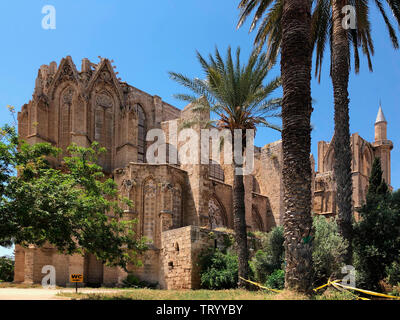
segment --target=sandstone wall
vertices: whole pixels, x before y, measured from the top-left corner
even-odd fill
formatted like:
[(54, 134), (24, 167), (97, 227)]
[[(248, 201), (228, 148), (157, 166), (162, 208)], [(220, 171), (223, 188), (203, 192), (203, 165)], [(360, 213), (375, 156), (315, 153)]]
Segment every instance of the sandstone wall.
[[(161, 270), (160, 269), (161, 288), (168, 289), (199, 289), (201, 284), (200, 277), (200, 273), (199, 258), (203, 251), (209, 248), (217, 248), (224, 251), (231, 242), (229, 233), (212, 230), (196, 226), (188, 226), (182, 228), (165, 231), (162, 234), (162, 241), (163, 247), (160, 258)], [(259, 248), (259, 243), (249, 238), (249, 246), (251, 253)]]

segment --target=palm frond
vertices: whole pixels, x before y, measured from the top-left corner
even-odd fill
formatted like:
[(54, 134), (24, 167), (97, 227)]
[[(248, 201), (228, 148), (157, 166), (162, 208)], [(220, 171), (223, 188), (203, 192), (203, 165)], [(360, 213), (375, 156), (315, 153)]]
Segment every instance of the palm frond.
[(395, 32), (393, 27), (391, 23), (386, 15), (386, 13), (380, 0), (376, 0), (374, 1), (380, 12), (388, 30), (390, 39), (391, 39), (393, 47), (396, 49), (399, 48), (398, 40)]
[[(209, 112), (217, 117), (216, 128), (240, 129), (247, 128), (254, 128), (258, 125), (265, 125), (267, 117), (276, 118), (280, 117), (281, 99), (269, 97), (282, 84), (279, 77), (273, 79), (265, 85), (263, 84), (267, 78), (270, 66), (265, 53), (258, 53), (255, 49), (251, 54), (246, 62), (242, 65), (240, 61), (240, 47), (233, 56), (229, 46), (224, 59), (216, 47), (214, 55), (209, 55), (209, 59), (205, 60), (200, 53), (196, 52), (198, 60), (204, 71), (206, 80), (191, 79), (181, 74), (173, 72), (169, 73), (171, 78), (192, 92), (192, 94), (179, 94), (174, 97), (192, 103), (191, 112), (198, 113)], [(204, 120), (204, 117), (193, 117), (189, 122), (189, 126)]]

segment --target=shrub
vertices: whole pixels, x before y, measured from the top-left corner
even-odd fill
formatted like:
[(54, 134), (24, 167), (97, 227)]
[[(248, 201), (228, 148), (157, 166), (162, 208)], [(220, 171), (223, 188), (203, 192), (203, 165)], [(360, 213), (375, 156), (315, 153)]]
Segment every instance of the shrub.
[(285, 279), (285, 274), (284, 270), (275, 270), (267, 279), (265, 283), (266, 286), (273, 289), (284, 289)]
[(344, 291), (338, 291), (337, 289), (333, 288), (328, 288), (321, 294), (315, 296), (314, 299), (317, 300), (355, 300), (358, 296), (346, 290)]
[(390, 285), (395, 286), (400, 283), (400, 263), (396, 261), (391, 264), (391, 265), (386, 267), (386, 276), (387, 274), (386, 280)]
[(123, 280), (123, 286), (127, 288), (155, 288), (157, 287), (157, 283), (151, 283), (144, 281), (142, 281), (133, 274), (131, 273), (129, 273), (126, 278), (127, 279)]
[[(342, 238), (339, 233), (337, 224), (335, 220), (330, 220), (321, 216), (315, 216), (313, 220), (314, 233), (313, 246), (313, 266), (314, 282), (317, 284), (327, 281), (328, 278), (333, 277), (339, 278), (341, 275), (341, 267), (344, 266), (342, 257), (346, 254), (348, 246), (347, 241)], [(284, 235), (283, 226), (274, 227), (272, 231), (262, 238), (262, 249), (257, 251), (254, 258), (249, 262), (256, 281), (262, 283), (266, 283), (271, 275), (275, 272), (275, 277), (279, 272), (282, 276), (284, 263)]]
[(262, 249), (258, 250), (253, 258), (250, 262), (250, 266), (254, 275), (255, 280), (261, 283), (265, 283), (268, 277), (276, 270), (281, 270), (284, 262), (284, 244), (283, 226), (273, 228), (268, 234), (262, 236)]
[(0, 282), (12, 282), (14, 277), (14, 262), (11, 258), (4, 256), (5, 257), (0, 257)]
[(237, 287), (238, 279), (238, 260), (237, 256), (229, 251), (225, 252), (221, 252), (219, 249), (209, 248), (202, 253), (199, 260), (201, 280), (201, 287), (207, 289), (229, 289)]
[(348, 242), (341, 237), (338, 231), (336, 220), (330, 220), (321, 216), (315, 216), (313, 220), (314, 234), (312, 259), (313, 257), (313, 266), (314, 284), (320, 284), (327, 281), (330, 278), (337, 278), (341, 277), (341, 267), (344, 265), (343, 260), (343, 256), (346, 254), (348, 246)]
[(390, 292), (390, 295), (397, 296), (399, 296), (400, 298), (400, 283), (398, 283), (395, 287), (394, 285), (392, 292)]

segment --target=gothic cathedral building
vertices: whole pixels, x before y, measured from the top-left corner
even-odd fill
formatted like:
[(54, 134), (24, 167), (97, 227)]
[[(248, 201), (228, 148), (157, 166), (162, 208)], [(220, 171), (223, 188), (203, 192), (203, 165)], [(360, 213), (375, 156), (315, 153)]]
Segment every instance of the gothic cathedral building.
[[(200, 282), (196, 263), (199, 252), (207, 246), (224, 246), (225, 229), (233, 229), (232, 189), (233, 181), (233, 171), (230, 165), (226, 165), (210, 160), (208, 164), (188, 164), (170, 163), (168, 156), (165, 163), (151, 164), (146, 162), (146, 151), (149, 145), (146, 141), (146, 133), (151, 129), (162, 129), (169, 138), (171, 128), (181, 128), (180, 124), (195, 117), (190, 104), (181, 110), (163, 101), (160, 97), (151, 95), (117, 79), (112, 63), (106, 58), (96, 64), (83, 58), (80, 72), (68, 55), (57, 67), (56, 62), (41, 66), (39, 70), (32, 99), (24, 105), (18, 115), (18, 128), (20, 137), (30, 144), (47, 142), (64, 150), (72, 143), (87, 147), (95, 140), (109, 150), (99, 161), (107, 175), (113, 178), (120, 188), (120, 193), (133, 201), (135, 207), (124, 210), (126, 218), (137, 218), (136, 233), (151, 240), (150, 247), (142, 257), (142, 267), (130, 266), (129, 270), (142, 280), (155, 283), (164, 289), (199, 288)], [(281, 176), (282, 160), (281, 142), (277, 141), (255, 149), (254, 169), (252, 174), (244, 176), (247, 229), (268, 232), (283, 221), (283, 188)], [(42, 283), (42, 266), (51, 265), (55, 267), (57, 285), (64, 286), (69, 284), (69, 274), (82, 273), (86, 284), (111, 286), (120, 285), (127, 275), (123, 269), (105, 266), (91, 254), (69, 256), (60, 254), (51, 246), (38, 247), (30, 246), (26, 248), (16, 245), (15, 252), (15, 282)], [(374, 157), (380, 157), (386, 182), (390, 185), (390, 154), (393, 144), (387, 137), (387, 122), (380, 107), (375, 125), (375, 142), (369, 143), (354, 133), (351, 138), (353, 154), (353, 201), (355, 210), (362, 205), (365, 198), (369, 175)], [(336, 214), (335, 187), (333, 176), (333, 143), (318, 142), (318, 171), (314, 171), (314, 160), (311, 155), (313, 176), (313, 212), (331, 217)], [(62, 159), (62, 154), (53, 166), (60, 166)], [(169, 148), (180, 148), (180, 144), (170, 144)], [(210, 230), (213, 230), (214, 239), (209, 238)]]

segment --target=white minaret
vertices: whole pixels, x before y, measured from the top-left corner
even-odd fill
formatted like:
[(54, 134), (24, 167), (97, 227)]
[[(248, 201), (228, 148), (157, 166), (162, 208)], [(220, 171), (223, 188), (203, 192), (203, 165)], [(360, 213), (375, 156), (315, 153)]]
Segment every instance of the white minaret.
[(385, 140), (387, 140), (387, 122), (382, 109), (381, 104), (380, 104), (377, 116), (375, 123), (375, 142)]
[(383, 178), (390, 187), (391, 181), (391, 151), (393, 148), (393, 142), (387, 139), (387, 121), (385, 117), (380, 103), (378, 112), (377, 117), (375, 123), (375, 142), (373, 143), (375, 156), (380, 158), (381, 162), (381, 165), (383, 173)]

